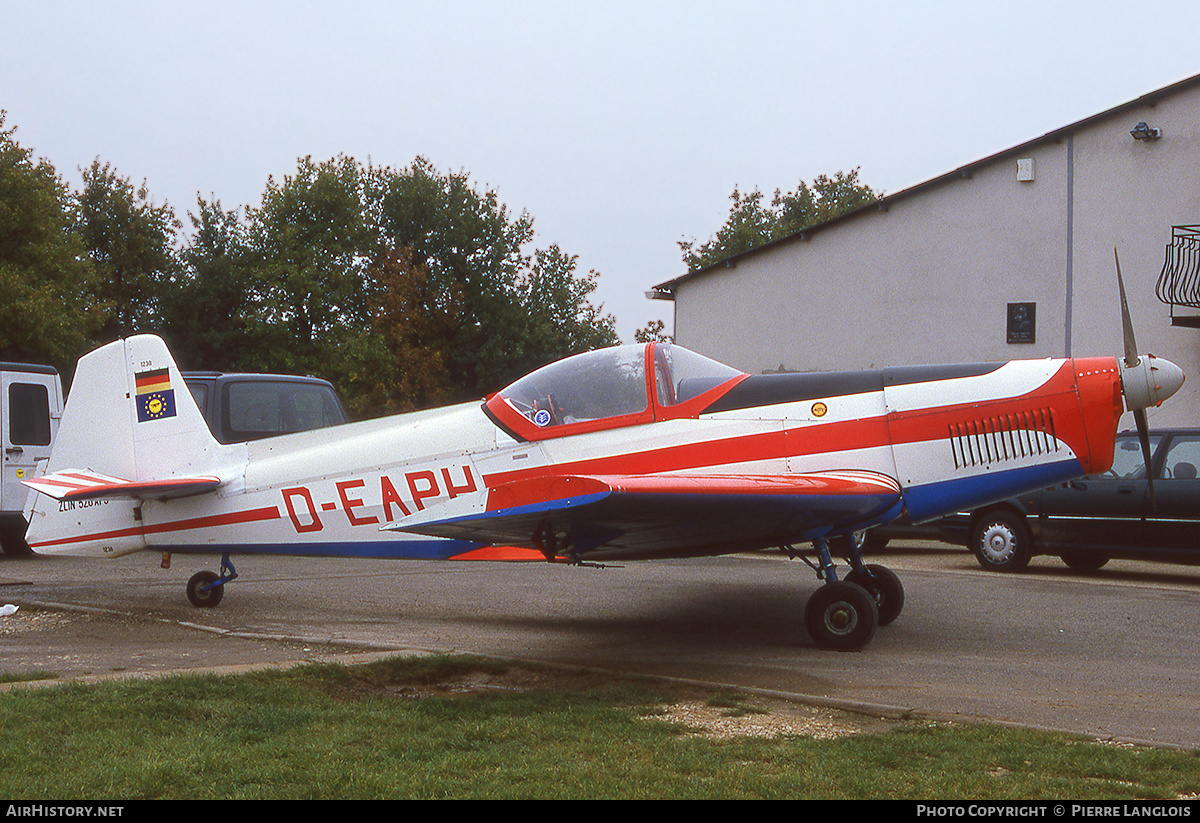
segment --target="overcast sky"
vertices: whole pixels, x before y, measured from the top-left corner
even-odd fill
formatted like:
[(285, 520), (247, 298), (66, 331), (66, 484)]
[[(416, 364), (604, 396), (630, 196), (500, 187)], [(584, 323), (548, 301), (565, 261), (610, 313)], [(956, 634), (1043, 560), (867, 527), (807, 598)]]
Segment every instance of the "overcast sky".
[(172, 206), (183, 221), (200, 194), (227, 207), (259, 205), (268, 177), (292, 174), (300, 157), (323, 161), (341, 154), (400, 169), (421, 154), (442, 171), (468, 171), (478, 188), (492, 188), (510, 209), (533, 216), (539, 248), (555, 243), (601, 274), (598, 296), (626, 341), (652, 318), (672, 323), (671, 304), (644, 299), (650, 286), (684, 273), (678, 241), (708, 239), (726, 220), (732, 189), (772, 191), (858, 167), (861, 181), (878, 191), (894, 192), (1200, 72), (1200, 3), (1177, 0), (1007, 0), (1003, 2), (870, 0), (564, 2), (507, 0), (447, 2), (301, 2), (0, 0), (0, 101), (19, 143), (52, 163), (67, 183), (78, 190), (81, 170), (97, 157)]

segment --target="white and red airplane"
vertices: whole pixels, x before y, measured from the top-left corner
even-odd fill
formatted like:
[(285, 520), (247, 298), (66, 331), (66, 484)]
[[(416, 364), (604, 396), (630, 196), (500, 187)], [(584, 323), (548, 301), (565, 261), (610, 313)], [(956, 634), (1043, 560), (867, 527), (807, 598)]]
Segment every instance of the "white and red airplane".
[(820, 647), (860, 649), (902, 609), (903, 589), (895, 574), (848, 551), (849, 572), (840, 581), (826, 539), (902, 518), (919, 522), (1109, 467), (1120, 414), (1160, 403), (1183, 384), (1183, 372), (1172, 363), (1153, 357), (1059, 359), (862, 372), (748, 375), (669, 343), (622, 346), (577, 355), (536, 370), (485, 401), (239, 444), (221, 445), (213, 439), (163, 341), (150, 335), (113, 342), (81, 358), (49, 465), (43, 475), (30, 479), (28, 544), (39, 554), (117, 556), (143, 551), (222, 554), (221, 574), (200, 571), (187, 585), (195, 605), (214, 606), (236, 573), (228, 557), (235, 554), (583, 562), (711, 555), (813, 543), (820, 586), (805, 608), (808, 631)]

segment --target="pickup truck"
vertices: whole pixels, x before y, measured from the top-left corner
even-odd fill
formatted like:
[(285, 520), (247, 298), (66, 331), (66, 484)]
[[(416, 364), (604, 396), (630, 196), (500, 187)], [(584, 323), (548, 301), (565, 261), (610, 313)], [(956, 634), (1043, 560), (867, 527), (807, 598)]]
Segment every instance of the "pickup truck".
[(269, 374), (235, 374), (215, 372), (183, 372), (183, 377), (216, 439), (224, 444), (254, 440), (285, 434), (322, 428), (347, 422), (347, 415), (338, 394), (329, 382), (313, 377)]
[[(223, 444), (235, 443), (347, 423), (347, 415), (338, 394), (330, 383), (316, 378), (290, 375), (207, 372), (184, 372), (183, 377), (216, 439)], [(31, 553), (24, 539), (26, 524), (22, 511), (29, 491), (20, 481), (34, 471), (39, 460), (48, 459), (64, 406), (60, 377), (52, 367), (29, 364), (0, 362), (0, 444), (4, 451), (0, 482), (0, 551), (13, 556)]]

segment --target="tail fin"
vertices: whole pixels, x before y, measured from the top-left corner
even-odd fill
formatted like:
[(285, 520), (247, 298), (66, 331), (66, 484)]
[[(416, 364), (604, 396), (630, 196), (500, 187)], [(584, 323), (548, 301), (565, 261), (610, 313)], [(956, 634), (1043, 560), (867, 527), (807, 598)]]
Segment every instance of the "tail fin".
[(51, 474), (76, 468), (140, 484), (213, 472), (220, 462), (221, 447), (213, 437), (164, 342), (154, 335), (141, 335), (111, 343), (80, 358), (47, 470)]
[[(57, 506), (43, 497), (31, 508), (28, 541), (35, 551), (120, 554), (145, 548), (138, 508), (141, 500), (170, 498), (210, 491), (231, 480), (237, 473), (236, 447), (222, 447), (212, 435), (164, 342), (156, 336), (143, 335), (113, 342), (80, 358), (45, 475), (24, 480), (26, 485), (59, 502)], [(100, 498), (127, 498), (128, 505), (90, 506), (85, 502)]]

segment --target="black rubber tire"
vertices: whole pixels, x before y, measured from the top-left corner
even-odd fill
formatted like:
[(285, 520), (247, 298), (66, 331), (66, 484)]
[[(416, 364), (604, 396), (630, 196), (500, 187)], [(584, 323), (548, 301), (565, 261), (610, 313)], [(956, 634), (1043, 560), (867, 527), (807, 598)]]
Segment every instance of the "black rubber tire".
[(877, 536), (874, 529), (867, 531), (861, 548), (863, 553), (867, 554), (879, 552), (886, 548), (889, 542), (889, 538)]
[(1076, 550), (1064, 552), (1061, 556), (1062, 561), (1071, 569), (1078, 572), (1093, 572), (1098, 570), (1108, 563), (1110, 558), (1102, 553)]
[(811, 597), (806, 605), (805, 620), (807, 629), (814, 642), (821, 648), (836, 650), (857, 650), (866, 646), (873, 638), (879, 624), (878, 613), (874, 598), (858, 584), (844, 581), (823, 584)]
[(1013, 511), (998, 510), (988, 513), (979, 519), (972, 531), (971, 551), (984, 569), (1000, 572), (1019, 572), (1027, 567), (1033, 555), (1031, 537), (1023, 517)]
[(904, 605), (904, 589), (899, 577), (887, 567), (875, 564), (867, 564), (866, 574), (853, 570), (847, 574), (845, 579), (864, 588), (875, 599), (878, 615), (878, 626), (888, 626), (900, 615)]
[(224, 585), (214, 586), (206, 591), (202, 588), (220, 579), (219, 575), (210, 571), (199, 571), (189, 579), (187, 586), (187, 596), (192, 605), (199, 608), (212, 608), (217, 606), (223, 598), (224, 590)]
[(11, 557), (28, 557), (34, 554), (24, 539), (26, 529), (24, 519), (19, 515), (10, 517), (6, 515), (0, 519), (0, 551)]

